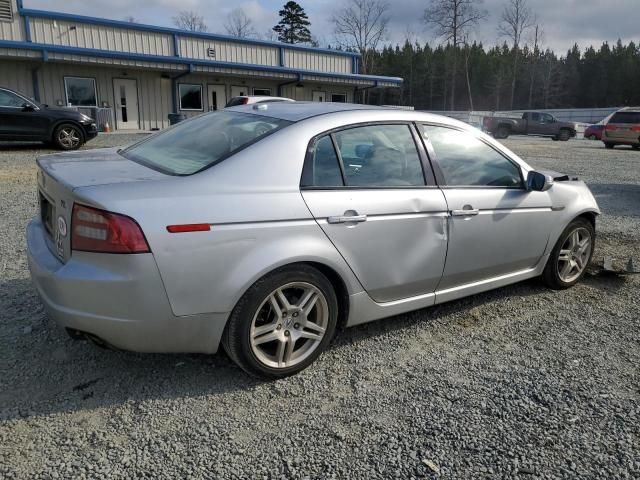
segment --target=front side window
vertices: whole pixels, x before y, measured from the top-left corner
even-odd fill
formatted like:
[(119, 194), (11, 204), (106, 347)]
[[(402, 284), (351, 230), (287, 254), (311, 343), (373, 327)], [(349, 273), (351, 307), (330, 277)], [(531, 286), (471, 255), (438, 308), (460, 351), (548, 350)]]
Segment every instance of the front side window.
[(202, 94), (202, 85), (196, 84), (179, 84), (180, 110), (203, 111)]
[(0, 90), (0, 107), (12, 107), (10, 108), (22, 107), (26, 103), (25, 100), (11, 92), (9, 92), (4, 90)]
[(377, 125), (358, 127), (337, 132), (333, 134), (340, 153), (344, 170), (346, 186), (373, 187), (418, 186), (425, 185), (421, 162), (409, 126), (400, 125)]
[(541, 113), (541, 119), (542, 123), (553, 123), (554, 118), (553, 117), (552, 115), (543, 113), (542, 115)]
[(476, 186), (521, 188), (522, 184), (520, 168), (497, 151), (469, 133), (446, 127), (423, 125), (423, 134), (431, 143), (435, 152), (437, 163), (444, 177), (445, 185), (450, 186)]
[(71, 77), (65, 77), (64, 79), (67, 104), (73, 106), (97, 106), (97, 99), (95, 79), (91, 78)]
[(129, 147), (120, 153), (126, 158), (167, 174), (178, 175), (191, 175), (218, 162), (276, 130), (291, 124), (292, 122), (274, 118), (244, 113), (217, 111), (182, 122), (173, 127)]

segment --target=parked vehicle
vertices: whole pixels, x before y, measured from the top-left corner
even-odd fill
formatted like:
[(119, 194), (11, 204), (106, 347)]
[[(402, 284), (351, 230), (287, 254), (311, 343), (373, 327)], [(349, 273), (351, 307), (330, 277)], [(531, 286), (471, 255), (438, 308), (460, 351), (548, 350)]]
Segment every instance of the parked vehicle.
[(295, 100), (288, 98), (284, 97), (266, 96), (235, 96), (230, 99), (226, 104), (225, 108), (230, 107), (249, 104), (262, 103), (285, 102), (294, 102)]
[(640, 107), (626, 107), (617, 112), (606, 122), (602, 139), (606, 148), (611, 149), (618, 145), (630, 145), (634, 149), (640, 149)]
[(79, 112), (70, 109), (50, 107), (31, 100), (19, 93), (5, 88), (0, 88), (0, 141), (40, 141), (51, 143), (61, 150), (74, 150), (97, 135), (97, 126), (92, 118)]
[(602, 135), (604, 128), (604, 124), (595, 124), (590, 126), (585, 130), (583, 135), (585, 139), (594, 140), (602, 140)]
[(498, 139), (505, 139), (512, 135), (525, 135), (546, 136), (550, 137), (554, 140), (566, 141), (576, 136), (576, 132), (575, 125), (570, 122), (561, 122), (557, 120), (551, 115), (546, 113), (532, 112), (524, 112), (521, 118), (497, 117), (483, 117), (483, 129)]
[(552, 172), (536, 171), (500, 143), (460, 121), (425, 113), (337, 103), (281, 103), (235, 107), (192, 118), (123, 150), (102, 149), (40, 157), (37, 162), (40, 212), (27, 227), (27, 250), (31, 276), (49, 315), (74, 335), (121, 349), (150, 352), (215, 352), (221, 343), (232, 359), (251, 374), (272, 378), (293, 374), (310, 365), (327, 346), (338, 329), (434, 305), (541, 275), (551, 289), (569, 288), (581, 279), (593, 253), (598, 207), (586, 184)]

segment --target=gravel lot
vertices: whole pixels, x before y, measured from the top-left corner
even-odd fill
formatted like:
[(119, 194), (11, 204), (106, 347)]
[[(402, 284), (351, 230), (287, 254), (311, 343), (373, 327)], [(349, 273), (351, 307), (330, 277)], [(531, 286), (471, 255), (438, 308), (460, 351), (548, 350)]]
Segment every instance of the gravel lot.
[[(4, 147), (0, 147), (0, 478), (436, 478), (640, 478), (640, 278), (590, 276), (570, 291), (554, 292), (532, 281), (344, 331), (314, 365), (296, 377), (266, 384), (249, 378), (223, 355), (148, 355), (100, 350), (85, 342), (74, 342), (47, 319), (30, 283), (25, 254), (24, 227), (35, 211), (35, 157), (47, 151), (28, 146)], [(534, 166), (576, 174), (590, 184), (605, 214), (599, 219), (596, 258), (608, 253), (620, 259), (633, 254), (640, 260), (640, 152), (622, 148), (606, 151), (601, 143), (578, 140), (562, 143), (544, 139), (512, 138), (505, 143)], [(88, 148), (129, 143), (134, 137), (113, 135), (96, 138)]]

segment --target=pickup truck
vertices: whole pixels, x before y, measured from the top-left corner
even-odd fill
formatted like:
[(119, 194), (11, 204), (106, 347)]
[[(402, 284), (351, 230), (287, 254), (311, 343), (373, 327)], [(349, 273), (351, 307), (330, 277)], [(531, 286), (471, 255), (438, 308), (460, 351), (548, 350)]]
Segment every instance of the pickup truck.
[(491, 134), (497, 139), (505, 139), (511, 134), (545, 136), (550, 137), (554, 140), (566, 141), (576, 136), (575, 124), (568, 122), (561, 122), (557, 120), (550, 114), (538, 112), (524, 112), (521, 118), (499, 117), (483, 117), (483, 130)]

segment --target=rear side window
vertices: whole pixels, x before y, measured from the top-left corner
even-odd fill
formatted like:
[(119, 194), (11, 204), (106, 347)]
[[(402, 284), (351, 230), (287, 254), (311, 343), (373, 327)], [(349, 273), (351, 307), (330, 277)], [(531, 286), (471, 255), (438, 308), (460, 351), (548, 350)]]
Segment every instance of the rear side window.
[(435, 152), (437, 163), (444, 177), (446, 186), (477, 186), (522, 188), (522, 179), (519, 167), (488, 145), (469, 133), (445, 127), (423, 125), (423, 131), (425, 136), (431, 143)]
[(640, 112), (616, 112), (610, 120), (609, 123), (632, 124), (640, 124)]
[(206, 168), (224, 159), (265, 136), (292, 123), (289, 121), (257, 115), (243, 113), (217, 111), (186, 121), (127, 148), (121, 154), (131, 160), (167, 174), (176, 175), (190, 175)]
[(410, 130), (408, 125), (374, 125), (353, 128), (337, 132), (334, 135), (343, 164), (346, 186), (374, 187), (421, 186), (425, 184), (420, 158)]

